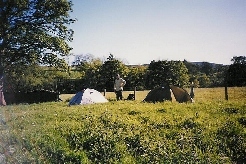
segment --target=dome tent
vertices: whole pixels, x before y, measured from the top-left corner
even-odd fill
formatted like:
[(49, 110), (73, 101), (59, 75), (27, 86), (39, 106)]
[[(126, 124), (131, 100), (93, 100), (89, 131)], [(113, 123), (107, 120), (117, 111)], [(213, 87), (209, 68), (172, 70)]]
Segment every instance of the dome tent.
[(182, 88), (176, 86), (170, 85), (164, 85), (157, 87), (152, 90), (148, 93), (146, 97), (143, 101), (148, 102), (159, 102), (168, 101), (172, 101), (172, 94), (173, 94), (177, 102), (181, 103), (186, 102), (192, 102), (192, 100), (190, 96), (187, 91)]
[(192, 98), (191, 97), (185, 89), (181, 88), (176, 86), (170, 85), (171, 91), (172, 91), (174, 96), (177, 102), (178, 101), (179, 103), (188, 102), (192, 102)]
[(81, 104), (80, 105), (86, 104), (103, 103), (108, 102), (108, 101), (101, 93), (94, 89), (90, 89), (88, 88), (82, 91), (77, 92), (70, 100), (69, 102), (69, 106), (72, 105), (77, 105)]

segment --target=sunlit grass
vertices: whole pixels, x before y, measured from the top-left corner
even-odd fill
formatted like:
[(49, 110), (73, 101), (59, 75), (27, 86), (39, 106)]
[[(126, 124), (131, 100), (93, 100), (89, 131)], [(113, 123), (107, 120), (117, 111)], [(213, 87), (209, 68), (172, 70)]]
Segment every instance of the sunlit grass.
[[(215, 88), (203, 89), (199, 88), (195, 90), (195, 103), (181, 103), (173, 102), (151, 103), (141, 102), (150, 91), (136, 91), (136, 101), (115, 101), (115, 94), (112, 92), (106, 92), (106, 98), (110, 100), (108, 103), (87, 105), (79, 105), (68, 107), (66, 102), (75, 94), (65, 95), (61, 95), (62, 102), (55, 102), (25, 105), (17, 105), (1, 107), (2, 114), (4, 113), (12, 140), (11, 144), (20, 147), (21, 151), (14, 153), (8, 157), (11, 162), (16, 154), (15, 160), (21, 163), (25, 162), (38, 163), (227, 163), (240, 162), (245, 159), (245, 146), (246, 132), (245, 128), (246, 116), (246, 88), (228, 88), (229, 100), (225, 101), (224, 88)], [(132, 92), (124, 91), (124, 99)], [(20, 152), (25, 158), (21, 158)]]
[[(222, 101), (225, 100), (225, 88), (221, 87), (222, 88), (196, 88), (194, 89), (195, 95), (195, 101), (198, 102), (218, 101)], [(238, 100), (240, 101), (245, 100), (246, 102), (246, 87), (228, 87), (228, 96), (230, 101)], [(138, 101), (142, 101), (146, 96), (148, 94), (149, 90), (144, 90), (146, 91), (136, 91), (135, 99)], [(113, 92), (106, 92), (105, 95), (106, 98), (110, 100), (115, 100), (116, 98), (115, 93)], [(69, 100), (70, 98), (74, 96), (74, 94), (62, 94), (60, 96), (63, 101)], [(123, 91), (123, 96), (126, 100), (129, 94), (134, 94), (134, 91)], [(190, 89), (189, 88), (185, 88), (185, 89), (189, 94)], [(102, 94), (104, 95), (103, 91)]]

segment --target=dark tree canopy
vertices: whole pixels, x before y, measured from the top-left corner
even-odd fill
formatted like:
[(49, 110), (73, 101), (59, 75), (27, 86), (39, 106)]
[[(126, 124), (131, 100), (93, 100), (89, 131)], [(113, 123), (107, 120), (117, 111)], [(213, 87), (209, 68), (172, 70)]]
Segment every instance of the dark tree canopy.
[(114, 57), (111, 53), (110, 55), (107, 59), (103, 64), (101, 67), (100, 72), (99, 71), (100, 76), (99, 87), (101, 88), (105, 88), (109, 91), (112, 91), (113, 89), (114, 82), (116, 74), (121, 74), (119, 75), (124, 76), (124, 71), (126, 68), (126, 67), (122, 62), (115, 58)]
[(51, 65), (55, 64), (64, 63), (57, 57), (68, 55), (71, 49), (67, 43), (72, 40), (73, 30), (69, 29), (67, 26), (75, 21), (69, 17), (69, 12), (72, 12), (72, 4), (70, 1), (62, 0), (52, 0), (54, 1), (46, 0), (0, 0), (0, 20), (1, 24), (0, 29), (0, 65), (5, 68), (9, 67), (13, 64), (18, 64), (20, 65), (33, 63), (42, 64), (47, 64)]
[(232, 64), (239, 64), (246, 65), (246, 56), (235, 56), (230, 60), (234, 63)]
[(233, 64), (230, 65), (228, 70), (227, 77), (227, 82), (229, 86), (246, 86), (246, 57), (244, 56), (234, 56), (231, 61), (233, 61)]
[(184, 86), (188, 83), (189, 78), (188, 77), (188, 70), (184, 64), (180, 61), (169, 61), (165, 60), (163, 61), (152, 61), (149, 66), (147, 70), (146, 85), (149, 88), (158, 86), (164, 84), (169, 84), (181, 86), (183, 87)]

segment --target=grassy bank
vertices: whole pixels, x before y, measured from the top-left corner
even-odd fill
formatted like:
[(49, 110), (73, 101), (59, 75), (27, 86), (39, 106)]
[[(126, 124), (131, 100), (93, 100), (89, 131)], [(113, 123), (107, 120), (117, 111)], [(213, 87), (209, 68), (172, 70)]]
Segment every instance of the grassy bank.
[[(1, 111), (5, 116), (5, 121), (10, 133), (9, 138), (9, 146), (18, 147), (20, 151), (16, 151), (11, 154), (6, 154), (7, 160), (12, 161), (31, 163), (128, 163), (202, 163), (243, 163), (246, 159), (246, 88), (229, 88), (229, 101), (224, 100), (224, 88), (215, 88), (211, 89), (195, 89), (195, 103), (181, 104), (176, 102), (150, 103), (145, 103), (141, 102), (149, 91), (136, 92), (136, 101), (114, 101), (115, 97), (114, 93), (106, 93), (106, 97), (110, 100), (110, 103), (68, 107), (66, 101), (74, 95), (61, 95), (62, 102), (56, 102), (26, 105), (17, 105), (1, 107)], [(130, 92), (124, 92), (125, 99)], [(0, 153), (4, 154), (5, 148), (2, 148)]]

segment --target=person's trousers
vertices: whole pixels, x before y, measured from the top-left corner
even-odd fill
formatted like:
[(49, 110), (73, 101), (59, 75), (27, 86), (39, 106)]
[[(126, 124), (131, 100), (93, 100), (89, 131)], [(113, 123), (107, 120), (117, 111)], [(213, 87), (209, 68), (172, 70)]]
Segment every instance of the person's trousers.
[(115, 91), (116, 95), (116, 99), (118, 100), (122, 100), (123, 96), (122, 95), (122, 90), (118, 90), (120, 91)]

